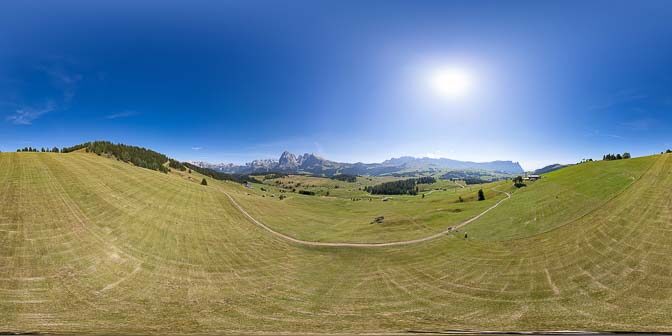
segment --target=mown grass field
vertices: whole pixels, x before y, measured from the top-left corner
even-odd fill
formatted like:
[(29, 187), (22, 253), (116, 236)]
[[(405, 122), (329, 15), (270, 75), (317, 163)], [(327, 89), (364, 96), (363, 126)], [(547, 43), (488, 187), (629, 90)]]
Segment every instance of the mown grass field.
[[(405, 195), (372, 195), (357, 189), (362, 185), (369, 185), (374, 183), (348, 183), (338, 181), (338, 184), (319, 187), (330, 191), (328, 197), (322, 192), (313, 197), (289, 192), (282, 193), (277, 189), (265, 185), (265, 193), (259, 188), (235, 192), (235, 198), (252, 216), (280, 232), (305, 240), (327, 242), (386, 242), (413, 239), (439, 232), (473, 217), (506, 197), (502, 191), (513, 191), (509, 182), (503, 182), (460, 188), (452, 182), (442, 181), (436, 183), (438, 189), (433, 192), (425, 192), (425, 198), (420, 194), (415, 196)], [(310, 178), (312, 183), (301, 176), (301, 189), (313, 189), (312, 185), (319, 185), (319, 180), (326, 184), (331, 184), (330, 180), (323, 178)], [(485, 201), (477, 201), (477, 191), (482, 187), (486, 197)], [(375, 218), (381, 216), (385, 219), (380, 223), (374, 222)], [(279, 195), (285, 195), (286, 199), (280, 200)], [(430, 185), (420, 185), (428, 190)], [(453, 188), (447, 188), (448, 182)], [(334, 190), (334, 185), (340, 186)], [(464, 202), (459, 202), (460, 196)]]
[[(232, 206), (224, 191), (279, 230), (313, 237), (313, 229), (293, 228), (261, 212), (293, 207), (298, 213), (288, 211), (286, 216), (311, 217), (322, 207), (332, 207), (336, 221), (343, 215), (353, 222), (323, 238), (357, 238), (362, 235), (352, 214), (363, 201), (332, 205), (330, 198), (298, 197), (281, 201), (251, 193), (240, 185), (210, 180), (208, 186), (198, 185), (201, 177), (159, 173), (89, 154), (0, 153), (0, 331), (26, 331), (72, 333), (158, 334), (177, 333), (320, 333), (433, 331), (450, 329), (555, 330), (579, 329), (612, 330), (672, 331), (672, 252), (672, 194), (672, 155), (580, 165), (558, 171), (524, 189), (514, 192), (512, 198), (465, 229), (476, 237), (467, 240), (452, 236), (415, 245), (379, 248), (316, 248), (288, 242), (257, 227)], [(396, 197), (389, 212), (424, 206), (417, 198)], [(423, 201), (442, 200), (448, 203), (450, 191), (430, 194)], [(379, 208), (369, 212), (362, 208), (364, 218), (388, 209)], [(368, 238), (392, 239), (379, 231)], [(416, 234), (418, 230), (405, 228), (403, 236)]]

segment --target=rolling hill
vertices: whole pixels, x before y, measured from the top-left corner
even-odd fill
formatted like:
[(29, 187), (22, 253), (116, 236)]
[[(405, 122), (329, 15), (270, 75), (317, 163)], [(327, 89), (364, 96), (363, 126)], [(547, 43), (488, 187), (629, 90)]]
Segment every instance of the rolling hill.
[[(668, 252), (672, 242), (672, 155), (667, 154), (635, 159), (581, 164), (558, 170), (520, 190), (484, 216), (464, 227), (471, 235), (465, 240), (461, 232), (415, 244), (387, 247), (318, 247), (291, 241), (261, 228), (237, 208), (236, 204), (277, 231), (308, 240), (356, 240), (375, 212), (358, 202), (331, 204), (331, 197), (296, 195), (282, 201), (257, 188), (248, 189), (237, 183), (209, 179), (207, 187), (199, 184), (203, 176), (196, 172), (172, 171), (166, 174), (90, 153), (0, 153), (0, 331), (12, 332), (150, 334), (191, 333), (395, 333), (457, 329), (498, 330), (613, 330), (672, 331), (669, 318), (672, 314), (672, 253)], [(414, 224), (388, 234), (384, 227), (366, 231), (367, 239), (395, 240), (422, 236), (461, 221), (440, 212), (433, 219), (409, 212), (413, 204), (435, 209), (453, 207), (455, 197), (463, 190), (436, 192), (424, 198), (408, 196), (391, 199), (390, 215)], [(506, 188), (495, 183), (485, 189)]]

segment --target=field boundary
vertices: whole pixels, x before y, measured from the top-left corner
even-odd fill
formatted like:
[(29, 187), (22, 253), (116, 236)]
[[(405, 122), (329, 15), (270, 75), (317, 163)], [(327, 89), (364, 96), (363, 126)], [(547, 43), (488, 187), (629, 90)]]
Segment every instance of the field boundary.
[(503, 202), (511, 198), (511, 193), (492, 189), (491, 190), (507, 195), (507, 197), (501, 200), (477, 215), (459, 224), (447, 228), (437, 233), (424, 237), (410, 240), (389, 242), (373, 243), (336, 242), (322, 242), (302, 240), (277, 231), (253, 217), (240, 205), (235, 200), (229, 193), (222, 191), (229, 199), (234, 206), (253, 223), (274, 235), (281, 238), (294, 243), (308, 246), (319, 247), (356, 247), (367, 248), (384, 247), (401, 246), (422, 243), (442, 237), (476, 220), (497, 207)]

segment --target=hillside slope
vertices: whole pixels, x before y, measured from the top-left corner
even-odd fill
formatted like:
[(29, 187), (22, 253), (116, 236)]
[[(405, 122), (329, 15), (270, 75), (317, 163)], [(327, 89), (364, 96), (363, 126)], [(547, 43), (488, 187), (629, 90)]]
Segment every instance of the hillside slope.
[(672, 155), (650, 157), (650, 165), (638, 180), (596, 209), (556, 229), (527, 238), (505, 241), (480, 241), (446, 238), (412, 246), (376, 249), (312, 248), (291, 244), (259, 229), (240, 214), (221, 191), (241, 192), (241, 185), (215, 181), (205, 187), (174, 174), (163, 174), (89, 154), (0, 153), (0, 331), (128, 333), (303, 332), (400, 332), (412, 330), (481, 329), (535, 330), (588, 329), (671, 331), (672, 299), (672, 253), (668, 252), (672, 242)]

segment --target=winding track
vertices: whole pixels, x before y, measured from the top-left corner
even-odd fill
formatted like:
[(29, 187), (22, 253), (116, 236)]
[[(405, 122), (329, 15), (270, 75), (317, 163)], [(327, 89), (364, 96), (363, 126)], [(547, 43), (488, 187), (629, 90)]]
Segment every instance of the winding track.
[(337, 242), (321, 242), (301, 240), (274, 230), (270, 227), (256, 219), (252, 216), (238, 204), (230, 194), (223, 192), (237, 209), (254, 223), (272, 234), (276, 236), (291, 242), (307, 246), (326, 247), (361, 247), (365, 248), (399, 246), (417, 244), (439, 238), (476, 220), (488, 212), (497, 207), (503, 202), (511, 198), (510, 193), (492, 189), (497, 192), (506, 194), (507, 198), (502, 199), (495, 204), (474, 217), (454, 226), (452, 226), (438, 233), (425, 237), (409, 240), (391, 242), (375, 243), (359, 243)]

